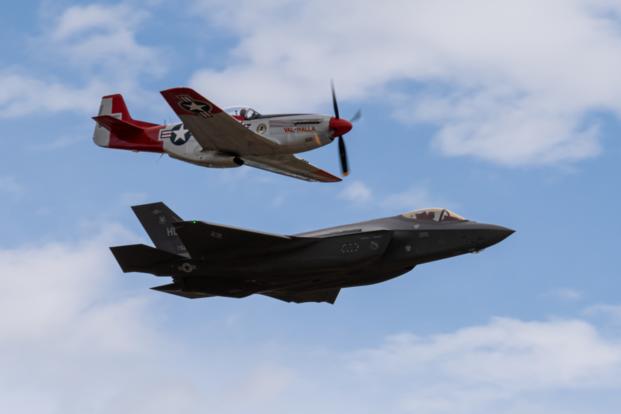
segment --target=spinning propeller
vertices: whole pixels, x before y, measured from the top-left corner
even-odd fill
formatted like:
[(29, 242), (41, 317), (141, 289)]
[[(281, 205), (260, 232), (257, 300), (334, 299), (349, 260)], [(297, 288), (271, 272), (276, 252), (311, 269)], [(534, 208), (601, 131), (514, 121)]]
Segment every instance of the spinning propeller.
[(338, 136), (338, 142), (339, 156), (341, 167), (342, 175), (346, 177), (349, 173), (348, 159), (343, 135), (350, 131), (352, 128), (352, 123), (360, 119), (362, 111), (358, 110), (351, 120), (341, 119), (339, 114), (339, 110), (335, 92), (334, 83), (331, 81), (331, 86), (332, 100), (334, 112), (334, 117), (330, 119), (329, 128), (334, 132), (334, 136)]

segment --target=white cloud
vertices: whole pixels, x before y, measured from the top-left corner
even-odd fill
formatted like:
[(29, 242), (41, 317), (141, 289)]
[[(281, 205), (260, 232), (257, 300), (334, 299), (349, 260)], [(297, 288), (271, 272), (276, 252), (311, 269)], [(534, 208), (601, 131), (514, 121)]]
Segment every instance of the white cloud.
[(112, 82), (118, 82), (125, 78), (132, 79), (136, 73), (161, 73), (165, 66), (160, 64), (157, 49), (139, 43), (136, 38), (136, 31), (141, 27), (148, 15), (144, 10), (121, 3), (114, 5), (95, 4), (80, 6), (73, 6), (67, 9), (56, 19), (55, 24), (49, 31), (45, 39), (55, 48), (55, 52), (59, 53), (70, 59), (72, 64), (79, 66), (87, 65), (105, 69), (109, 72)]
[(98, 4), (70, 7), (43, 23), (43, 34), (34, 43), (34, 54), (38, 60), (63, 61), (62, 70), (51, 70), (48, 76), (34, 75), (24, 63), (17, 65), (0, 67), (0, 118), (8, 118), (48, 112), (70, 111), (94, 113), (102, 95), (120, 91), (137, 95), (144, 95), (139, 86), (140, 78), (144, 76), (158, 76), (167, 69), (160, 63), (158, 48), (141, 44), (136, 38), (136, 33), (142, 26), (147, 16), (145, 12), (122, 3), (115, 5), (104, 5)]
[[(546, 393), (571, 392), (617, 387), (621, 371), (621, 348), (618, 343), (604, 339), (590, 324), (577, 320), (537, 322), (527, 322), (510, 319), (497, 319), (486, 325), (465, 328), (449, 334), (420, 337), (409, 333), (390, 337), (382, 347), (356, 353), (352, 359), (351, 366), (358, 376), (370, 386), (380, 384), (387, 389), (392, 389), (398, 412), (447, 413), (510, 412), (524, 400), (540, 407), (544, 402)], [(562, 401), (548, 402), (551, 412), (562, 412)]]
[[(109, 231), (95, 239), (67, 245), (57, 243), (0, 251), (0, 274), (10, 276), (0, 293), (0, 314), (5, 315), (0, 321), (0, 335), (5, 343), (9, 341), (27, 341), (44, 337), (69, 342), (68, 338), (84, 334), (85, 330), (75, 329), (73, 333), (62, 331), (70, 325), (78, 325), (87, 330), (91, 330), (90, 323), (94, 320), (105, 323), (106, 315), (112, 316), (121, 308), (132, 306), (132, 302), (121, 302), (117, 308), (104, 304), (90, 313), (89, 308), (102, 290), (111, 285), (108, 281), (113, 270), (112, 264), (106, 246), (107, 241), (128, 233), (112, 224)], [(111, 327), (107, 339), (113, 338), (119, 329)], [(124, 333), (115, 339), (120, 343)], [(107, 322), (114, 323), (114, 317)], [(96, 343), (101, 344), (104, 337)]]
[[(109, 407), (130, 390), (135, 391), (154, 387), (156, 382), (148, 376), (154, 374), (148, 363), (153, 356), (152, 343), (166, 348), (168, 342), (154, 329), (146, 309), (150, 301), (138, 296), (118, 295), (113, 287), (119, 276), (107, 247), (112, 240), (132, 238), (125, 230), (110, 224), (107, 230), (94, 238), (66, 244), (52, 243), (0, 250), (0, 272), (3, 276), (3, 286), (0, 293), (0, 364), (3, 368), (0, 374), (0, 398), (5, 409), (18, 413), (34, 412), (50, 413), (90, 411), (103, 412), (101, 407)], [(157, 392), (167, 393), (165, 387)], [(157, 393), (154, 400), (161, 400)]]
[(339, 198), (355, 203), (364, 203), (369, 202), (372, 198), (372, 192), (370, 188), (363, 182), (358, 180), (347, 184), (347, 186), (343, 189), (339, 195)]
[(95, 112), (100, 98), (106, 89), (103, 84), (95, 80), (83, 87), (77, 87), (54, 81), (48, 81), (11, 71), (0, 71), (0, 118), (8, 118), (29, 115), (34, 113), (68, 111)]
[(436, 377), (446, 376), (453, 380), (463, 380), (476, 384), (485, 384), (518, 390), (587, 385), (591, 385), (596, 378), (607, 378), (605, 374), (621, 363), (621, 348), (613, 343), (609, 343), (590, 325), (582, 321), (527, 322), (510, 319), (499, 318), (486, 325), (461, 329), (453, 333), (422, 338), (411, 334), (403, 334), (392, 337), (380, 348), (359, 353), (354, 359), (353, 365), (356, 371), (362, 375), (386, 374), (398, 376), (410, 376), (413, 371), (432, 367)]
[(265, 111), (296, 108), (304, 111), (322, 105), (328, 107), (328, 80), (336, 77), (339, 96), (343, 99), (390, 99), (399, 106), (396, 112), (402, 120), (431, 122), (439, 127), (433, 146), (448, 156), (474, 156), (506, 165), (542, 164), (577, 160), (597, 155), (600, 149), (598, 124), (589, 117), (594, 111), (606, 111), (621, 116), (621, 32), (619, 28), (619, 2), (610, 0), (565, 0), (505, 2), (478, 0), (456, 3), (449, 0), (395, 0), (378, 5), (349, 0), (302, 2), (284, 0), (228, 2), (220, 0), (194, 0), (195, 8), (221, 29), (237, 36), (240, 40), (222, 69), (207, 68), (196, 71), (192, 84), (222, 103), (252, 102)]
[(621, 305), (597, 304), (599, 305), (593, 305), (588, 307), (584, 310), (584, 314), (588, 316), (604, 316), (608, 318), (617, 323), (621, 323)]

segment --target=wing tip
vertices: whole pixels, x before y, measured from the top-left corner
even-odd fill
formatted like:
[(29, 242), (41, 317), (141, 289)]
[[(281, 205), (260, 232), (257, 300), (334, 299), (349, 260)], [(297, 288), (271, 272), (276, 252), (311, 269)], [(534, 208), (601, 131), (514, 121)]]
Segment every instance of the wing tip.
[(206, 117), (222, 112), (222, 109), (212, 102), (204, 97), (193, 89), (189, 87), (175, 87), (160, 91), (160, 93), (177, 114), (192, 115), (199, 115)]
[(197, 92), (188, 87), (172, 87), (174, 88), (170, 88), (162, 90), (160, 92), (163, 96), (170, 95), (175, 93), (184, 92), (191, 92), (195, 93)]
[(333, 175), (323, 170), (319, 170), (317, 174), (321, 176), (324, 178), (320, 181), (323, 182), (341, 182), (342, 180), (341, 178)]

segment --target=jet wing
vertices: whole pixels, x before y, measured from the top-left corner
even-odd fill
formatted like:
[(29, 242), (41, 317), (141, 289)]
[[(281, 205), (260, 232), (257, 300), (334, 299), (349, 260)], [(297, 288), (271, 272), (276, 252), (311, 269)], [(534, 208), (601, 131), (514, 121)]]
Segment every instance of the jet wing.
[(252, 290), (233, 288), (228, 289), (226, 288), (217, 288), (205, 290), (186, 290), (176, 283), (165, 285), (150, 288), (153, 290), (171, 294), (191, 299), (213, 297), (220, 296), (227, 297), (240, 298), (247, 297), (255, 292)]
[[(325, 302), (334, 304), (341, 288), (329, 289), (310, 291), (299, 291), (277, 290), (260, 293), (266, 296), (288, 302), (302, 303), (311, 302)], [(232, 289), (228, 291), (224, 290), (202, 291), (184, 290), (178, 285), (173, 283), (150, 288), (154, 290), (179, 296), (191, 299), (204, 298), (220, 296), (240, 298), (245, 297), (255, 292), (247, 289), (247, 291), (236, 289)]]
[(268, 139), (251, 131), (217, 106), (190, 88), (174, 88), (160, 92), (168, 103), (202, 147), (206, 150), (212, 150), (235, 154), (251, 154), (255, 155), (272, 154), (276, 152), (279, 145)]
[(308, 181), (323, 182), (339, 182), (341, 179), (325, 171), (314, 166), (307, 161), (296, 157), (290, 154), (279, 154), (275, 155), (253, 156), (242, 156), (245, 165), (296, 178)]
[(215, 295), (201, 292), (185, 291), (181, 289), (181, 287), (174, 283), (170, 284), (153, 287), (150, 289), (154, 290), (179, 296), (191, 299), (204, 298), (217, 296)]
[(217, 255), (221, 255), (232, 249), (237, 252), (247, 249), (255, 249), (259, 251), (262, 249), (272, 249), (285, 244), (296, 246), (300, 243), (307, 243), (312, 241), (312, 239), (304, 239), (282, 235), (254, 231), (198, 221), (185, 221), (174, 223), (175, 230), (178, 236), (186, 247), (193, 258), (207, 257)]
[(262, 292), (261, 294), (277, 299), (288, 302), (302, 303), (309, 302), (326, 302), (332, 304), (334, 304), (341, 288), (335, 288), (333, 289), (329, 289), (310, 291), (277, 290), (266, 292)]

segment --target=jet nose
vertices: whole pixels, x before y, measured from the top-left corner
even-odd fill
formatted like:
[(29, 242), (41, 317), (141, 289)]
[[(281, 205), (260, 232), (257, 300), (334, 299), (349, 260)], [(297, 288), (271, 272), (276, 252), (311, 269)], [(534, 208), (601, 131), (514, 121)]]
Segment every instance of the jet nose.
[(329, 128), (333, 133), (333, 137), (344, 135), (352, 129), (352, 123), (345, 119), (332, 117), (329, 122)]
[(485, 248), (496, 244), (502, 241), (508, 237), (516, 231), (502, 226), (494, 225), (483, 225), (478, 234), (477, 241), (481, 248)]

